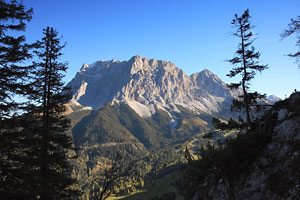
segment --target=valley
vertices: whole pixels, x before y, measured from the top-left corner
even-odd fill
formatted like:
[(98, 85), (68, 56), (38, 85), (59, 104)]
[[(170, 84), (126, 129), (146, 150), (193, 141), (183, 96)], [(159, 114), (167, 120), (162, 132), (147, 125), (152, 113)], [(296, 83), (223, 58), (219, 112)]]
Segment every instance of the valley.
[[(93, 199), (98, 196), (104, 183), (97, 177), (104, 173), (112, 164), (116, 154), (121, 153), (125, 162), (130, 162), (135, 170), (122, 181), (114, 184), (112, 193), (115, 199), (126, 197), (125, 199), (133, 199), (145, 195), (150, 199), (165, 195), (176, 195), (181, 200), (181, 192), (175, 192), (171, 182), (179, 177), (181, 165), (186, 162), (184, 152), (187, 147), (195, 156), (199, 153), (200, 147), (209, 144), (222, 144), (235, 133), (228, 132), (224, 133), (213, 133), (212, 118), (216, 117), (228, 120), (232, 115), (228, 115), (231, 101), (238, 93), (231, 92), (219, 78), (208, 70), (195, 74), (189, 77), (169, 62), (153, 60), (134, 55), (129, 61), (118, 62), (110, 61), (100, 61), (90, 65), (84, 65), (73, 80), (69, 84), (73, 89), (73, 97), (68, 106), (69, 110), (68, 117), (73, 123), (71, 131), (79, 159), (74, 165), (73, 175), (79, 180), (80, 188), (84, 188), (84, 197)], [(152, 183), (165, 184), (167, 188), (161, 189), (156, 196), (150, 195), (152, 190), (158, 190)], [(106, 82), (110, 77), (122, 77), (118, 81)], [(97, 87), (95, 85), (105, 85), (105, 88)], [(95, 104), (95, 99), (99, 99), (99, 104)], [(110, 97), (105, 102), (102, 98)]]

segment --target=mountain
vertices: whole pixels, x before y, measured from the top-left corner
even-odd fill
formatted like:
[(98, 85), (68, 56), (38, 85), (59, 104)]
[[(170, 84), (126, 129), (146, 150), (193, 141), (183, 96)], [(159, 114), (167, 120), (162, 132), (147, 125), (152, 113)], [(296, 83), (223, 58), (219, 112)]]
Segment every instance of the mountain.
[(156, 113), (155, 107), (165, 111), (171, 115), (175, 111), (179, 111), (178, 105), (189, 109), (197, 113), (204, 112), (212, 114), (220, 112), (224, 107), (230, 105), (232, 98), (237, 96), (238, 92), (229, 90), (221, 79), (207, 69), (189, 76), (171, 62), (162, 61), (153, 59), (143, 58), (140, 56), (133, 56), (130, 60), (121, 62), (112, 60), (110, 61), (98, 61), (90, 65), (84, 64), (75, 77), (68, 85), (73, 88), (73, 97), (71, 103), (71, 107), (82, 106), (88, 109), (96, 110), (108, 103), (124, 103), (130, 106), (136, 113), (142, 117), (149, 117)]
[[(238, 91), (231, 91), (221, 79), (207, 69), (189, 76), (171, 62), (162, 61), (135, 56), (127, 61), (98, 61), (90, 65), (85, 63), (68, 85), (72, 90), (72, 98), (68, 105), (68, 113), (73, 122), (72, 133), (76, 146), (89, 148), (102, 146), (102, 150), (106, 148), (125, 146), (132, 156), (143, 157), (139, 153), (146, 155), (151, 151), (155, 151), (170, 145), (183, 144), (197, 134), (208, 131), (211, 127), (212, 117), (217, 116), (225, 119), (229, 117), (229, 112), (232, 99), (238, 96)], [(114, 144), (110, 146), (106, 143)]]
[(274, 95), (269, 95), (271, 96), (268, 96), (266, 100), (272, 104), (273, 104), (283, 99), (281, 99), (281, 98)]
[[(67, 113), (72, 122), (71, 133), (76, 147), (81, 150), (77, 152), (79, 157), (74, 164), (73, 174), (77, 177), (80, 188), (85, 191), (83, 199), (95, 199), (101, 190), (101, 183), (97, 178), (99, 174), (106, 167), (111, 165), (116, 153), (122, 152), (127, 160), (134, 160), (134, 167), (139, 175), (131, 177), (133, 182), (120, 185), (116, 184), (114, 193), (125, 195), (137, 189), (143, 190), (144, 181), (156, 179), (174, 171), (179, 164), (184, 160), (184, 151), (187, 147), (195, 152), (199, 151), (199, 146), (224, 141), (231, 137), (235, 137), (233, 132), (221, 134), (213, 137), (208, 137), (212, 126), (212, 117), (217, 117), (226, 120), (235, 115), (230, 110), (232, 99), (239, 96), (241, 90), (231, 91), (221, 79), (207, 69), (189, 76), (171, 62), (145, 58), (136, 55), (127, 61), (98, 61), (89, 65), (85, 63), (68, 85), (72, 88), (72, 99), (67, 105)], [(277, 100), (274, 95), (269, 101)]]
[[(216, 116), (226, 120), (235, 115), (230, 110), (232, 99), (239, 96), (241, 90), (231, 91), (221, 79), (207, 69), (189, 76), (171, 62), (145, 58), (135, 56), (127, 61), (98, 61), (89, 65), (85, 63), (68, 85), (72, 88), (72, 99), (67, 105), (67, 114), (72, 122), (71, 133), (76, 147), (81, 150), (77, 152), (79, 158), (74, 163), (73, 174), (77, 177), (79, 186), (84, 192), (82, 199), (96, 199), (102, 186), (98, 176), (109, 166), (113, 163), (114, 155), (121, 152), (128, 162), (134, 160), (133, 167), (138, 174), (130, 176), (130, 180), (114, 184), (114, 196), (129, 194), (137, 189), (144, 190), (144, 181), (151, 180), (151, 182), (173, 172), (184, 161), (184, 150), (187, 148), (197, 153), (200, 147), (209, 143), (219, 143), (231, 137), (236, 137), (236, 132), (228, 132), (210, 137), (211, 124), (212, 118)], [(268, 104), (276, 102), (280, 99), (274, 95), (262, 102)], [(178, 181), (176, 176), (169, 184), (175, 186)]]

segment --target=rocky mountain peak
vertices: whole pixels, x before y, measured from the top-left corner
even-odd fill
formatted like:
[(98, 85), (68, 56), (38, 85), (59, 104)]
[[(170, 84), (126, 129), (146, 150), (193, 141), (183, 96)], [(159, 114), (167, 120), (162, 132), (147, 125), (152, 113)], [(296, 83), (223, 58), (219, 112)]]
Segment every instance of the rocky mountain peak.
[(200, 74), (204, 75), (208, 77), (214, 75), (210, 70), (206, 69), (202, 70), (199, 74)]
[(281, 100), (281, 98), (274, 95), (269, 95), (271, 96), (267, 97), (267, 101), (271, 103), (272, 104), (273, 104)]
[(149, 113), (145, 116), (153, 115), (153, 107), (157, 107), (167, 110), (178, 110), (176, 105), (180, 105), (196, 112), (202, 111), (210, 113), (220, 111), (222, 103), (230, 102), (233, 97), (238, 95), (234, 92), (230, 91), (222, 81), (214, 74), (206, 69), (201, 72), (187, 76), (181, 69), (177, 67), (171, 62), (145, 58), (139, 55), (132, 57), (129, 61), (115, 62), (114, 60), (104, 61), (97, 61), (90, 65), (84, 64), (75, 77), (68, 85), (73, 88), (73, 94), (72, 103), (78, 105), (89, 107), (96, 109), (110, 102), (124, 102), (131, 106), (138, 114), (143, 113)]

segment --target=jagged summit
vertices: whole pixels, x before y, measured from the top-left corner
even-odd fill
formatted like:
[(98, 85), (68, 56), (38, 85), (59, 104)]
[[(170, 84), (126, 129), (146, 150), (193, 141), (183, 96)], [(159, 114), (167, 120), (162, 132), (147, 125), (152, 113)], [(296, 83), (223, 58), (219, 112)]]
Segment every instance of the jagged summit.
[(233, 97), (238, 95), (236, 93), (229, 90), (221, 79), (207, 69), (195, 74), (188, 76), (171, 62), (145, 58), (137, 54), (127, 61), (117, 62), (113, 60), (105, 61), (97, 61), (90, 65), (84, 64), (75, 77), (68, 85), (72, 87), (73, 94), (72, 103), (97, 109), (103, 105), (112, 102), (125, 102), (141, 116), (150, 116), (155, 112), (155, 108), (167, 110), (178, 110), (176, 105), (180, 105), (196, 112), (203, 111), (211, 113), (220, 111), (222, 104), (230, 102)]

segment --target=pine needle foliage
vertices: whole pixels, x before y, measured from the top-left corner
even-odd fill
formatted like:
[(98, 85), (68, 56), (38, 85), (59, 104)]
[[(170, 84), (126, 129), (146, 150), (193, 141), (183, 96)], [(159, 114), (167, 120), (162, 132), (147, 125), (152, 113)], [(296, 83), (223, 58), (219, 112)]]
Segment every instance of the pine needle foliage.
[(29, 87), (28, 81), (29, 75), (29, 66), (22, 66), (21, 64), (32, 57), (31, 50), (34, 45), (27, 44), (25, 40), (25, 36), (21, 34), (17, 37), (18, 33), (25, 31), (26, 26), (25, 22), (29, 22), (32, 17), (33, 11), (32, 9), (26, 10), (24, 6), (16, 1), (8, 3), (2, 0), (0, 0), (0, 70), (0, 119), (9, 118), (19, 105), (13, 97), (17, 94), (22, 95), (27, 94)]
[(28, 199), (29, 191), (29, 185), (24, 184), (25, 178), (29, 174), (29, 170), (25, 161), (24, 142), (25, 138), (22, 132), (23, 120), (19, 119), (23, 111), (24, 104), (17, 100), (16, 96), (23, 97), (29, 93), (30, 89), (30, 71), (33, 66), (25, 66), (24, 62), (29, 60), (32, 56), (32, 52), (34, 45), (26, 43), (26, 39), (23, 33), (26, 28), (26, 23), (32, 19), (33, 9), (26, 9), (24, 5), (15, 1), (9, 1), (0, 0), (0, 199)]
[[(292, 18), (289, 24), (288, 25), (287, 29), (284, 30), (280, 35), (282, 39), (286, 38), (292, 35), (296, 35), (297, 39), (296, 44), (296, 46), (300, 48), (300, 20), (300, 16), (295, 17), (297, 18)], [(299, 64), (298, 66), (300, 69), (300, 49), (297, 52), (288, 54), (288, 56), (289, 56), (296, 59), (296, 60)]]
[(265, 95), (260, 94), (257, 92), (250, 92), (250, 82), (255, 76), (257, 72), (261, 72), (269, 67), (266, 65), (262, 65), (259, 63), (260, 53), (251, 45), (254, 41), (252, 30), (254, 27), (251, 23), (251, 17), (248, 9), (239, 17), (236, 13), (231, 23), (236, 30), (233, 35), (240, 39), (235, 55), (232, 59), (228, 60), (234, 67), (232, 68), (227, 76), (231, 78), (237, 75), (241, 75), (242, 79), (239, 83), (232, 83), (228, 86), (232, 89), (242, 88), (242, 95), (239, 96), (239, 99), (234, 99), (232, 106), (232, 110), (243, 111), (243, 109), (246, 113), (246, 121), (250, 127), (252, 123), (252, 119), (251, 112), (253, 110), (253, 106), (257, 104), (257, 100), (260, 99), (265, 98)]
[(70, 126), (70, 121), (62, 114), (66, 109), (64, 105), (70, 98), (69, 88), (67, 88), (62, 80), (67, 69), (67, 62), (60, 62), (61, 51), (65, 45), (61, 45), (58, 33), (54, 28), (47, 27), (43, 32), (44, 36), (39, 43), (39, 49), (35, 52), (41, 62), (34, 62), (35, 70), (33, 73), (35, 79), (32, 86), (33, 91), (29, 98), (33, 101), (31, 116), (35, 122), (35, 126), (30, 128), (28, 132), (32, 134), (32, 139), (36, 141), (37, 146), (35, 151), (40, 152), (35, 154), (37, 162), (36, 178), (33, 183), (37, 189), (35, 192), (37, 198), (44, 199), (71, 199), (79, 193), (73, 188), (75, 181), (71, 176), (71, 172), (70, 153), (74, 150), (71, 136), (65, 134)]

